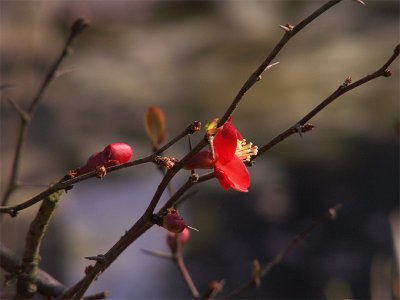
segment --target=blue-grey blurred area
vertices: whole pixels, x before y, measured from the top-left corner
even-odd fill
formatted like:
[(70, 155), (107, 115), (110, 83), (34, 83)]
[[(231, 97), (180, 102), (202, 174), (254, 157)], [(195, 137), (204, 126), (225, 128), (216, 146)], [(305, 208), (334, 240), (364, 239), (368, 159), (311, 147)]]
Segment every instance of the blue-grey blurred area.
[[(149, 105), (159, 105), (166, 114), (169, 138), (174, 137), (192, 121), (199, 120), (204, 124), (215, 117), (221, 117), (244, 82), (264, 59), (283, 34), (280, 24), (295, 24), (325, 2), (321, 1), (35, 1), (1, 1), (0, 6), (0, 51), (1, 85), (9, 87), (1, 90), (1, 194), (8, 183), (20, 120), (6, 99), (12, 99), (24, 108), (28, 107), (47, 71), (61, 50), (70, 25), (78, 17), (90, 20), (91, 26), (78, 37), (70, 54), (63, 63), (56, 79), (47, 90), (32, 121), (23, 150), (20, 181), (26, 185), (13, 194), (11, 205), (23, 202), (45, 189), (44, 185), (57, 181), (68, 171), (84, 164), (88, 157), (113, 142), (123, 141), (133, 146), (135, 159), (151, 154), (151, 147), (144, 130), (143, 117)], [(270, 298), (385, 299), (396, 297), (400, 243), (395, 232), (399, 226), (399, 61), (392, 65), (393, 77), (379, 78), (344, 95), (310, 121), (317, 127), (301, 137), (295, 134), (263, 155), (250, 170), (252, 181), (249, 193), (224, 192), (215, 180), (195, 186), (198, 192), (184, 202), (180, 211), (188, 223), (201, 231), (192, 233), (190, 242), (184, 249), (188, 269), (200, 291), (204, 292), (212, 280), (225, 280), (225, 292), (232, 290), (251, 277), (251, 262), (256, 258), (263, 264), (267, 263), (294, 238), (332, 205), (344, 204), (335, 221), (325, 223), (302, 242), (277, 266), (268, 274), (260, 288), (251, 290), (240, 297), (264, 299)], [(280, 64), (263, 74), (262, 79), (247, 93), (233, 116), (235, 125), (249, 141), (261, 146), (296, 122), (338, 87), (349, 76), (356, 80), (376, 70), (388, 59), (399, 40), (399, 1), (370, 1), (364, 6), (352, 1), (343, 1), (323, 15), (291, 40), (274, 61)], [(162, 177), (155, 166), (147, 164), (109, 174), (103, 180), (91, 179), (78, 184), (63, 196), (43, 243), (41, 267), (69, 287), (81, 278), (89, 262), (84, 257), (105, 253), (143, 213)], [(141, 249), (168, 251), (165, 241), (166, 230), (154, 226), (126, 251), (90, 288), (89, 293), (108, 290), (110, 299), (134, 299), (189, 298), (190, 294), (173, 262), (143, 254)], [(4, 217), (1, 226), (1, 242), (21, 256), (28, 225), (39, 207), (35, 206), (19, 213), (17, 218)], [(167, 151), (166, 155), (181, 158), (188, 150), (188, 142), (184, 140)], [(178, 188), (191, 173), (183, 170), (172, 182), (173, 191)], [(3, 275), (1, 290), (11, 294), (15, 286), (5, 287)], [(202, 132), (193, 137), (194, 143), (202, 137)], [(167, 192), (160, 201), (166, 202)]]

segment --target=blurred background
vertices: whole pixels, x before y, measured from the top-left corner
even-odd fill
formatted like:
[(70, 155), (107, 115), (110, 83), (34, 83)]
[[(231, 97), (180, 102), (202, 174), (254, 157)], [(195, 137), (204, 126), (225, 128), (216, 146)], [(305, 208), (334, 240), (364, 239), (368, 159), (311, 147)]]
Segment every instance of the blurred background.
[[(244, 82), (263, 60), (282, 35), (280, 24), (296, 24), (324, 2), (318, 1), (1, 1), (0, 6), (0, 51), (1, 85), (13, 85), (1, 91), (1, 189), (3, 194), (8, 181), (20, 120), (6, 99), (10, 98), (27, 108), (45, 73), (61, 50), (70, 25), (78, 16), (88, 19), (92, 26), (78, 37), (71, 54), (62, 64), (59, 75), (46, 92), (32, 122), (23, 151), (20, 181), (27, 184), (12, 195), (11, 204), (19, 203), (41, 192), (45, 185), (58, 180), (68, 171), (84, 164), (88, 157), (113, 142), (126, 142), (134, 148), (134, 159), (146, 156), (152, 151), (143, 127), (143, 115), (150, 105), (159, 105), (166, 114), (169, 137), (173, 137), (194, 120), (205, 122), (222, 115)], [(232, 290), (250, 277), (251, 262), (256, 258), (263, 264), (272, 259), (291, 239), (331, 206), (343, 204), (336, 221), (326, 223), (303, 242), (268, 275), (260, 288), (252, 290), (241, 296), (247, 298), (362, 298), (389, 299), (399, 297), (398, 267), (399, 235), (393, 232), (399, 225), (399, 60), (392, 65), (394, 75), (389, 78), (379, 78), (344, 95), (312, 119), (315, 129), (301, 137), (294, 135), (259, 158), (250, 170), (252, 181), (249, 193), (224, 192), (215, 180), (198, 186), (199, 191), (181, 207), (187, 223), (201, 230), (193, 233), (184, 251), (188, 267), (200, 291), (205, 291), (210, 281), (225, 279), (225, 291)], [(234, 123), (247, 139), (261, 146), (296, 122), (333, 91), (350, 75), (355, 80), (378, 69), (388, 58), (399, 41), (399, 1), (367, 1), (366, 7), (351, 1), (343, 1), (318, 19), (290, 41), (276, 59), (280, 64), (269, 71), (245, 96), (234, 116)], [(77, 185), (63, 197), (42, 246), (41, 267), (68, 286), (80, 279), (88, 262), (83, 257), (105, 253), (142, 214), (162, 177), (154, 165), (141, 165), (110, 174), (102, 180), (91, 179)], [(92, 286), (89, 292), (109, 291), (110, 299), (186, 298), (190, 296), (176, 268), (171, 262), (142, 254), (141, 249), (167, 251), (164, 228), (153, 227), (124, 253)], [(17, 218), (4, 217), (1, 226), (1, 243), (21, 255), (26, 231), (39, 206), (22, 211)], [(167, 154), (180, 158), (188, 149), (186, 140), (168, 150)], [(171, 183), (176, 190), (190, 173), (182, 172)], [(14, 291), (14, 286), (4, 288), (4, 272), (0, 289)]]

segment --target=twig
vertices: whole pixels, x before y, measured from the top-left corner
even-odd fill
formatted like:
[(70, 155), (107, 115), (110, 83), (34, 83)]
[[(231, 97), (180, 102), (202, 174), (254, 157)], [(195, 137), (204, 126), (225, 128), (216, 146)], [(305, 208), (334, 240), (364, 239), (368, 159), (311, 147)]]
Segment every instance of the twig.
[(164, 252), (160, 251), (157, 251), (145, 249), (141, 249), (141, 251), (148, 255), (150, 255), (155, 256), (160, 258), (169, 259), (169, 260), (173, 258), (173, 257), (174, 256), (169, 253)]
[(258, 149), (258, 154), (253, 160), (279, 143), (294, 133), (299, 131), (307, 125), (306, 123), (317, 114), (327, 106), (335, 100), (344, 94), (353, 89), (370, 81), (379, 77), (387, 77), (391, 76), (391, 72), (388, 68), (392, 63), (400, 54), (400, 45), (397, 45), (394, 49), (393, 53), (387, 61), (377, 70), (371, 74), (367, 75), (355, 82), (351, 84), (351, 77), (347, 78), (335, 91), (295, 124), (277, 136), (268, 143)]
[(97, 300), (104, 299), (108, 298), (108, 292), (104, 291), (105, 292), (102, 292), (91, 295), (83, 297), (83, 300)]
[(241, 88), (231, 104), (226, 111), (223, 117), (219, 120), (218, 127), (224, 124), (232, 114), (239, 104), (245, 94), (259, 79), (262, 74), (267, 68), (289, 40), (319, 16), (332, 7), (343, 0), (331, 0), (316, 10), (310, 15), (304, 19), (299, 23), (295, 26), (292, 26), (291, 30), (286, 31), (281, 39), (276, 45), (263, 62), (250, 76)]
[(171, 248), (171, 253), (165, 253), (165, 252), (142, 249), (144, 253), (158, 257), (171, 260), (175, 263), (179, 270), (181, 275), (192, 295), (195, 300), (201, 297), (195, 285), (185, 264), (182, 253), (182, 244), (181, 244), (179, 234), (175, 234), (174, 240), (176, 244), (176, 248)]
[[(61, 181), (44, 191), (30, 199), (24, 202), (14, 206), (0, 206), (0, 213), (7, 213), (14, 217), (17, 215), (18, 211), (25, 209), (33, 205), (42, 200), (46, 197), (58, 191), (69, 187), (79, 182), (92, 178), (96, 176), (96, 172), (94, 171), (76, 177), (65, 181)], [(194, 128), (199, 124), (196, 120), (186, 128), (179, 134), (169, 142), (149, 156), (139, 159), (122, 164), (106, 168), (106, 172), (109, 173), (122, 169), (132, 167), (140, 164), (152, 162), (155, 156), (159, 155), (187, 135), (193, 133)]]
[(12, 165), (11, 174), (9, 182), (2, 200), (2, 206), (6, 206), (11, 195), (17, 186), (17, 179), (18, 181), (20, 163), (23, 145), (27, 134), (27, 129), (43, 95), (49, 85), (52, 81), (57, 70), (66, 56), (70, 52), (70, 48), (77, 35), (83, 31), (88, 26), (87, 22), (81, 19), (77, 19), (73, 24), (70, 29), (69, 35), (61, 52), (58, 58), (50, 68), (36, 94), (32, 100), (28, 110), (26, 112), (15, 103), (11, 101), (11, 103), (21, 116), (21, 122), (16, 146), (14, 159)]
[[(297, 246), (309, 235), (316, 229), (322, 225), (326, 220), (334, 220), (337, 215), (337, 210), (341, 208), (343, 204), (339, 204), (334, 207), (330, 208), (314, 222), (304, 230), (293, 238), (288, 245), (281, 250), (272, 260), (260, 269), (259, 279), (268, 275), (272, 268), (279, 264), (282, 260), (288, 256), (295, 248)], [(231, 292), (226, 296), (223, 297), (223, 299), (229, 299), (236, 298), (240, 294), (254, 286), (255, 286), (255, 281), (253, 277), (252, 278)]]
[(182, 248), (178, 237), (178, 241), (177, 243), (178, 245), (177, 250), (174, 256), (173, 255), (173, 259), (177, 266), (182, 276), (194, 299), (198, 299), (200, 298), (200, 294), (193, 281), (187, 268), (183, 258), (181, 248)]
[(32, 221), (26, 237), (26, 241), (22, 264), (21, 267), (21, 271), (18, 275), (17, 286), (17, 293), (16, 298), (21, 299), (29, 299), (33, 297), (37, 291), (36, 277), (40, 260), (40, 254), (39, 254), (41, 242), (47, 229), (48, 224), (60, 198), (62, 193), (63, 192), (59, 191), (46, 198), (43, 202), (34, 220)]
[[(38, 293), (44, 296), (54, 297), (58, 297), (66, 291), (66, 287), (43, 270), (39, 268), (35, 277), (35, 283), (37, 286)], [(3, 269), (12, 275), (15, 274), (16, 277), (21, 269), (21, 259), (14, 254), (7, 248), (3, 245), (0, 244), (0, 260), (1, 268)]]

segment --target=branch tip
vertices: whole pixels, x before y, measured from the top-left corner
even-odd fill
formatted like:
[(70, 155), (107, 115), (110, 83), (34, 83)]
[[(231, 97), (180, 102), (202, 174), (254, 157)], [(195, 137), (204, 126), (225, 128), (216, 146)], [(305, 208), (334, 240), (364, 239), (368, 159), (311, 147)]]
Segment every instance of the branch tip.
[(82, 18), (78, 18), (80, 19), (75, 20), (70, 29), (71, 35), (71, 36), (75, 36), (79, 34), (88, 27), (89, 27), (89, 22)]

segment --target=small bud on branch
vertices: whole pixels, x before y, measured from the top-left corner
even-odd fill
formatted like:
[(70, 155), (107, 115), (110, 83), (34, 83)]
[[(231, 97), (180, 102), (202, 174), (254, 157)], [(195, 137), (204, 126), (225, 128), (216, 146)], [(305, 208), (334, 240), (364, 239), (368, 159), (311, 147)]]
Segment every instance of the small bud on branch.
[(159, 148), (164, 141), (166, 137), (166, 121), (165, 116), (163, 112), (159, 107), (155, 106), (150, 106), (145, 114), (144, 120), (144, 124), (146, 132), (151, 141), (154, 148)]

